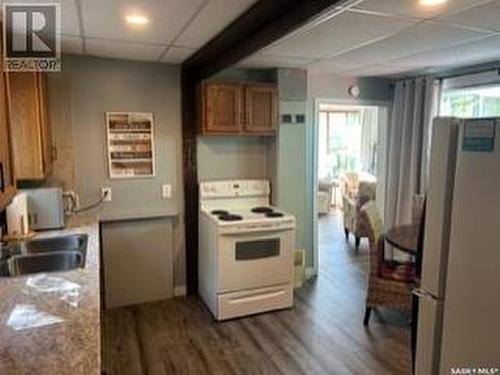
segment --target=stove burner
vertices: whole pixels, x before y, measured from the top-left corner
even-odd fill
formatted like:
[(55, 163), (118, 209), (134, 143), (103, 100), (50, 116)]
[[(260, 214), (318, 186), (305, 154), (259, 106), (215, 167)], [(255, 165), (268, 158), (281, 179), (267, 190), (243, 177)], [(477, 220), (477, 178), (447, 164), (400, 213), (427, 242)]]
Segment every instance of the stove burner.
[(228, 215), (229, 213), (228, 211), (224, 210), (215, 210), (211, 211), (211, 214), (219, 216), (217, 215)]
[(222, 221), (239, 221), (243, 219), (242, 216), (233, 214), (223, 214), (219, 216), (219, 219)]
[(283, 217), (284, 215), (283, 213), (277, 212), (269, 212), (265, 214), (266, 217), (271, 218), (276, 218)]
[(273, 209), (269, 207), (256, 207), (251, 209), (251, 212), (256, 213), (260, 213), (265, 214), (272, 213), (273, 211)]

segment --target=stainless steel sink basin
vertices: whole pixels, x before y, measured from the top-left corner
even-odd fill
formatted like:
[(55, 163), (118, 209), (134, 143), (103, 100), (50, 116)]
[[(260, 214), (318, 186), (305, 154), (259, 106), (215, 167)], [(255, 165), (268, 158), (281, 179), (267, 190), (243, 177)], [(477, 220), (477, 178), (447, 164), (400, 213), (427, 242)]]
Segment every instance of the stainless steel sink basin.
[(0, 261), (0, 276), (15, 276), (42, 272), (65, 271), (75, 269), (80, 267), (84, 268), (88, 239), (87, 235), (81, 234), (41, 239), (14, 243), (8, 245), (2, 249)]
[(77, 234), (75, 235), (70, 235), (58, 237), (36, 239), (25, 242), (25, 247), (26, 253), (43, 253), (47, 252), (70, 251), (79, 251), (86, 250), (88, 240), (88, 236), (84, 234)]
[(2, 267), (2, 276), (15, 276), (42, 272), (65, 271), (75, 269), (84, 265), (84, 255), (78, 251), (62, 251), (58, 252), (51, 252), (28, 255), (16, 255), (8, 259)]

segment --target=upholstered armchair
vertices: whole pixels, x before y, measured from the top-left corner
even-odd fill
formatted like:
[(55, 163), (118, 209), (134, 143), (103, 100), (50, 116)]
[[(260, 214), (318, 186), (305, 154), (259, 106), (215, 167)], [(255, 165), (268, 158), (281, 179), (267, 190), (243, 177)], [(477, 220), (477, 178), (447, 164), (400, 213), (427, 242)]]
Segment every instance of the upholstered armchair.
[(358, 173), (354, 172), (348, 172), (344, 174), (343, 174), (340, 179), (341, 185), (341, 190), (342, 196), (347, 196), (351, 198), (354, 198), (357, 194), (359, 182), (359, 177)]
[(332, 187), (333, 189), (332, 183), (326, 180), (320, 180), (318, 184), (317, 201), (317, 206), (318, 214), (322, 215), (330, 213), (330, 209), (332, 200)]
[(360, 181), (358, 187), (356, 194), (348, 193), (343, 193), (343, 217), (345, 234), (348, 241), (350, 232), (355, 236), (355, 248), (358, 249), (362, 237), (368, 237), (369, 231), (366, 221), (361, 213), (361, 210), (364, 204), (370, 201), (375, 200), (376, 196), (376, 183), (369, 181)]

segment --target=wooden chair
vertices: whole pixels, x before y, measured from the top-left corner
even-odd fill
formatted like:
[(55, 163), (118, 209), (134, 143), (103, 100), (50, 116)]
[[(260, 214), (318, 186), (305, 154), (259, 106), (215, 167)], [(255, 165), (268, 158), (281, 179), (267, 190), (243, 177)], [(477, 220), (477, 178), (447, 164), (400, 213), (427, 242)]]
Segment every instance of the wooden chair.
[(383, 224), (376, 206), (375, 202), (367, 202), (361, 210), (368, 224), (370, 248), (370, 270), (364, 320), (364, 326), (368, 325), (372, 309), (378, 306), (409, 312), (411, 311), (412, 291), (414, 284), (414, 267), (413, 263), (402, 263), (386, 262), (384, 258), (384, 247)]

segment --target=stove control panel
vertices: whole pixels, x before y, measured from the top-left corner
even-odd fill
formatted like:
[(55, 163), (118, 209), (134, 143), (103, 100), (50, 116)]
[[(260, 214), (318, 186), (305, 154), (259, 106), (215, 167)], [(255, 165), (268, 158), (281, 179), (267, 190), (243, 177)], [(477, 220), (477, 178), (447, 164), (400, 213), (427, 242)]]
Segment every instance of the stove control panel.
[(247, 223), (222, 225), (218, 228), (221, 234), (248, 233), (252, 232), (275, 231), (287, 230), (295, 228), (295, 219), (286, 219), (272, 222)]
[(270, 196), (270, 183), (266, 180), (228, 180), (224, 181), (213, 181), (200, 183), (200, 199), (221, 198), (250, 197)]

